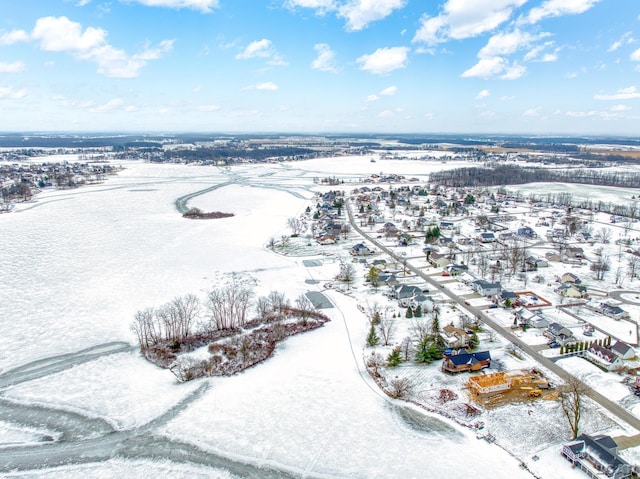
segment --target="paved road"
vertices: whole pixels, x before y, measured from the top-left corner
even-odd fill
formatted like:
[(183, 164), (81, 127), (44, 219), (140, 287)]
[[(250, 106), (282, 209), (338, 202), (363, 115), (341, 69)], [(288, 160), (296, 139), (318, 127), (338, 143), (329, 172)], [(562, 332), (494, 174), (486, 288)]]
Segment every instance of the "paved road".
[[(448, 297), (469, 313), (483, 322), (534, 359), (540, 364), (564, 380), (572, 378), (577, 379), (562, 368), (549, 359), (541, 355), (532, 347), (494, 321), (480, 309), (472, 306), (466, 305), (463, 298), (450, 291), (419, 269), (406, 262), (406, 268), (411, 271)], [(640, 420), (635, 416), (625, 409), (583, 383), (587, 391), (587, 395), (605, 409), (636, 429), (640, 432)], [(399, 262), (403, 262), (406, 258), (395, 254), (392, 250), (361, 229), (354, 220), (350, 204), (347, 200), (346, 207), (349, 221), (353, 229), (381, 250)]]

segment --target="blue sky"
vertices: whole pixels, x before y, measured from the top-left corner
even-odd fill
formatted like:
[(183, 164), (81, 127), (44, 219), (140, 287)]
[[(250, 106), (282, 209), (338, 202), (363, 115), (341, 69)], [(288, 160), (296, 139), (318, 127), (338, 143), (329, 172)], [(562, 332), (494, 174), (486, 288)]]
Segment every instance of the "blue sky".
[(3, 0), (0, 9), (0, 131), (204, 131), (208, 132), (503, 133), (614, 135), (640, 134), (640, 2), (634, 0), (74, 0)]

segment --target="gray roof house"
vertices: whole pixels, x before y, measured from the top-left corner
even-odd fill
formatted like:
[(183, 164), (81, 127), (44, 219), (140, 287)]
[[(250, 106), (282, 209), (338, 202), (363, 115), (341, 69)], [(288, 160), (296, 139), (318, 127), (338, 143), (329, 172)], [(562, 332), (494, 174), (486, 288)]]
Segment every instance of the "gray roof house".
[(480, 279), (475, 281), (471, 285), (475, 290), (479, 294), (483, 296), (494, 296), (499, 294), (501, 290), (501, 286), (500, 282), (492, 283), (482, 279)]
[(591, 436), (586, 434), (582, 434), (572, 442), (562, 446), (561, 454), (575, 466), (580, 467), (590, 478), (597, 479), (604, 477), (609, 477), (615, 479), (625, 479), (632, 476), (633, 472), (633, 467), (623, 459), (617, 455), (617, 444), (610, 436), (602, 435)]

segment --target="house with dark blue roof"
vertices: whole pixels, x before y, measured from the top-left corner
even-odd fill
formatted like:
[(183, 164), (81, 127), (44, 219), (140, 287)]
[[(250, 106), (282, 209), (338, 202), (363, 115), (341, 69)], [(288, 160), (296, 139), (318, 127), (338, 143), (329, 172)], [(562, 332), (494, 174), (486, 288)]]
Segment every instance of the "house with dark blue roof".
[(491, 362), (491, 357), (489, 351), (480, 351), (470, 353), (446, 354), (442, 366), (443, 371), (451, 373), (457, 373), (467, 371), (477, 371), (489, 367)]

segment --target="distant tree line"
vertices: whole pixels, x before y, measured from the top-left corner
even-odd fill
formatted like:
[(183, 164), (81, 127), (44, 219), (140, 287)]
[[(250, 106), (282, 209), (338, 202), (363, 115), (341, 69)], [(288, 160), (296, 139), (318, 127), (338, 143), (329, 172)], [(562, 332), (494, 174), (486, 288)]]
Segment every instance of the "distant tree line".
[(165, 151), (163, 156), (166, 161), (172, 161), (176, 159), (180, 159), (189, 162), (211, 161), (228, 163), (239, 158), (260, 161), (275, 157), (292, 157), (316, 154), (314, 150), (306, 148), (288, 147), (283, 146), (263, 149), (238, 148), (220, 147), (222, 148), (207, 147), (192, 149), (178, 149)]
[(605, 186), (632, 188), (640, 188), (640, 173), (616, 171), (601, 171), (589, 169), (572, 169), (560, 170), (540, 168), (522, 167), (514, 165), (499, 165), (489, 168), (474, 167), (470, 168), (460, 168), (430, 173), (430, 183), (450, 187), (483, 187), (505, 185), (514, 185), (539, 182), (575, 183)]

